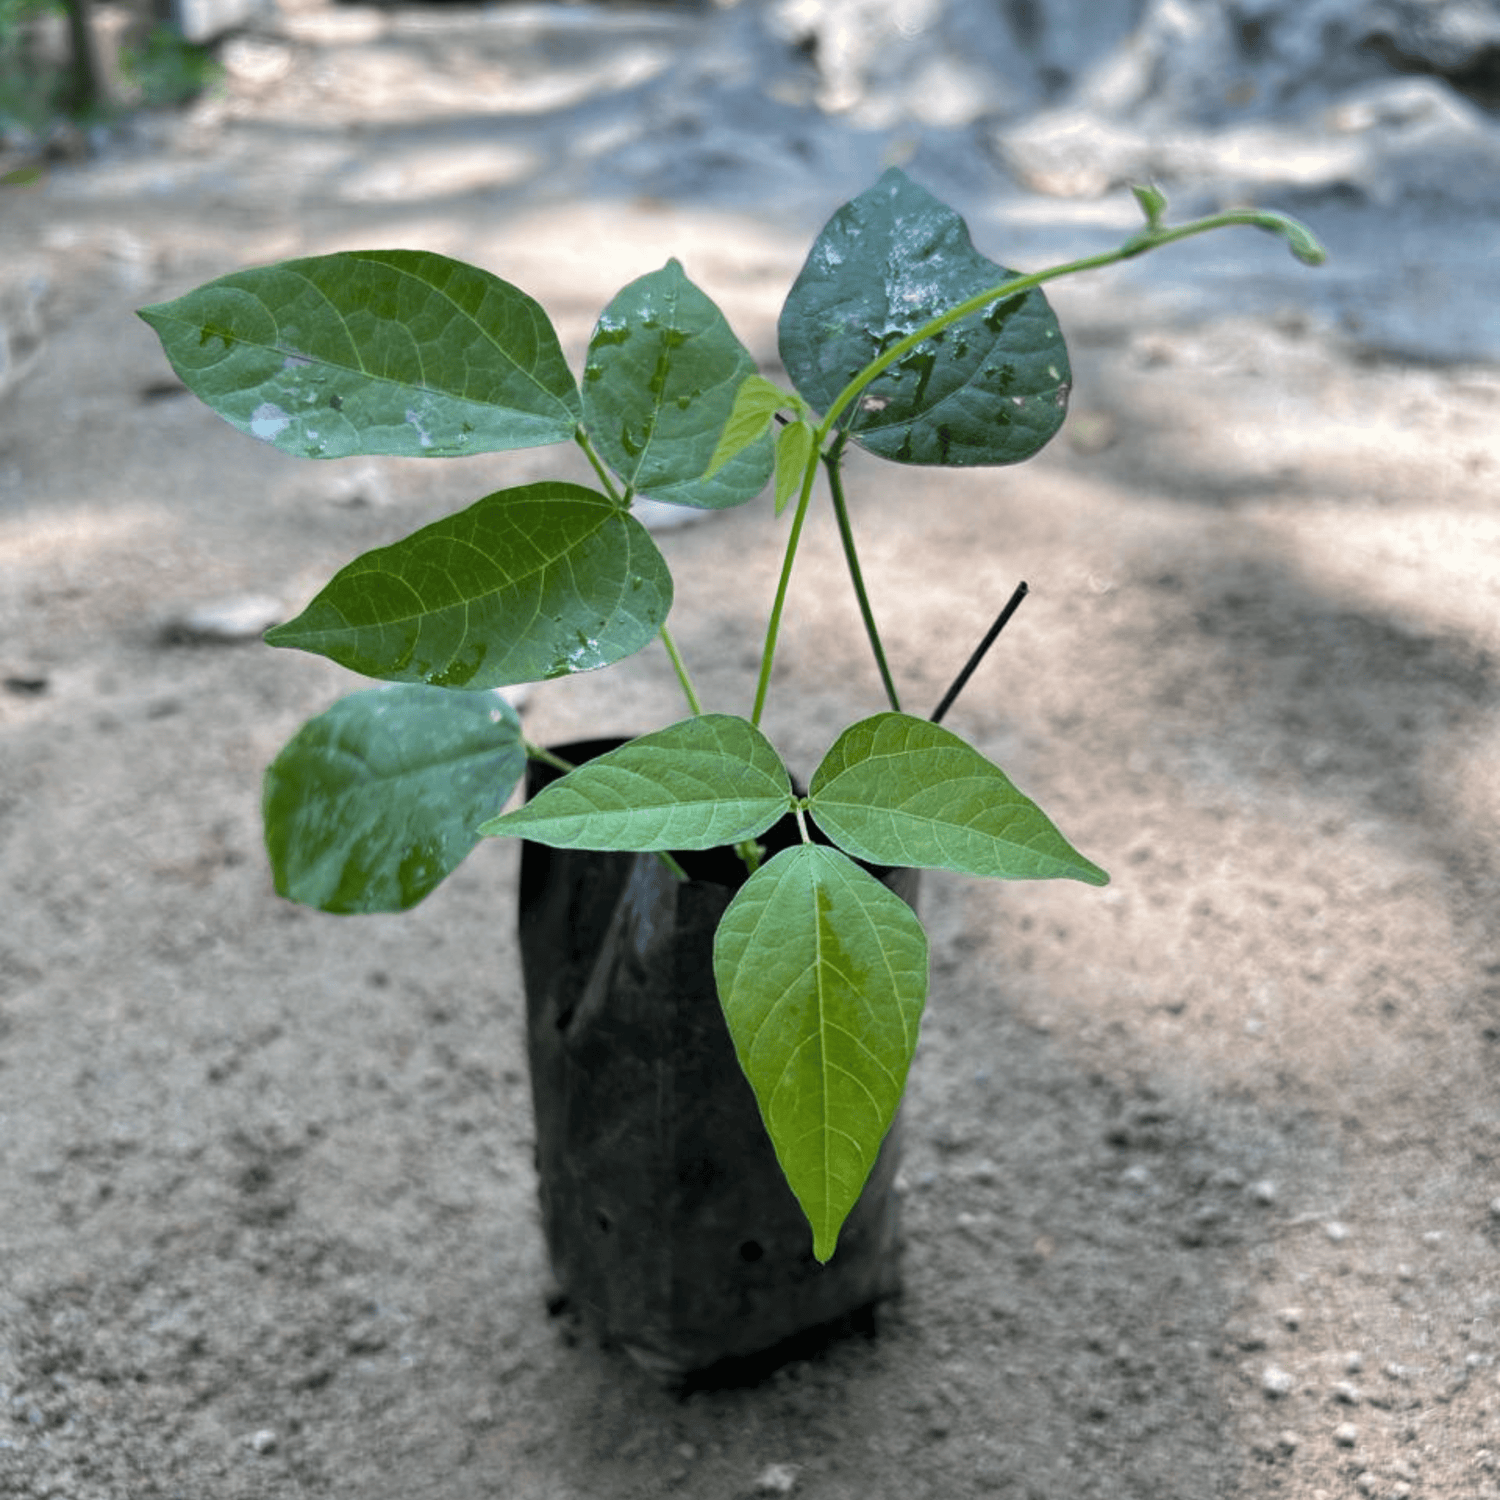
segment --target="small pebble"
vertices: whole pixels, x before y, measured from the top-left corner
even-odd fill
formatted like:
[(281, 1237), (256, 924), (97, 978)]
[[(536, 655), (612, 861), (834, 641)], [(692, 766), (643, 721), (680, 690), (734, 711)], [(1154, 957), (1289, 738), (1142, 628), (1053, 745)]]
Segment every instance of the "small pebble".
[(800, 1470), (800, 1466), (795, 1464), (771, 1464), (766, 1466), (756, 1478), (754, 1488), (756, 1493), (762, 1495), (790, 1495), (795, 1488)]
[(1373, 1495), (1377, 1493), (1379, 1482), (1375, 1475), (1367, 1471), (1360, 1474), (1355, 1480), (1355, 1487), (1362, 1495)]
[(274, 1452), (278, 1444), (278, 1435), (273, 1429), (260, 1429), (247, 1437), (244, 1442), (252, 1451), (259, 1455), (267, 1455)]
[(1346, 1225), (1338, 1221), (1331, 1221), (1324, 1226), (1327, 1238), (1334, 1243), (1341, 1243), (1348, 1239), (1350, 1231)]
[(1282, 1431), (1278, 1436), (1278, 1446), (1285, 1452), (1289, 1453), (1294, 1452), (1300, 1443), (1300, 1436), (1294, 1431), (1288, 1429)]
[(1354, 1374), (1362, 1370), (1364, 1362), (1362, 1354), (1358, 1351), (1349, 1351), (1344, 1358), (1344, 1368), (1347, 1373)]
[(1256, 1202), (1263, 1205), (1271, 1205), (1276, 1201), (1277, 1193), (1275, 1182), (1268, 1179), (1261, 1179), (1251, 1184), (1248, 1191), (1252, 1199)]
[(673, 529), (703, 520), (711, 514), (711, 510), (695, 507), (671, 504), (646, 498), (638, 498), (632, 503), (631, 515), (651, 532)]
[(1358, 1387), (1351, 1382), (1343, 1381), (1337, 1383), (1332, 1387), (1331, 1394), (1336, 1401), (1348, 1405), (1358, 1405), (1361, 1399), (1361, 1393)]
[(1357, 1426), (1349, 1421), (1341, 1424), (1334, 1429), (1333, 1436), (1335, 1443), (1342, 1447), (1354, 1447), (1358, 1440), (1359, 1431)]
[(1286, 1371), (1274, 1365), (1266, 1367), (1262, 1376), (1262, 1389), (1269, 1397), (1283, 1397), (1291, 1393), (1295, 1385), (1294, 1377)]
[(335, 505), (355, 509), (367, 507), (383, 508), (389, 505), (392, 497), (386, 471), (377, 462), (368, 462), (352, 466), (332, 465), (318, 475), (326, 500)]
[(1279, 1313), (1280, 1321), (1290, 1331), (1295, 1331), (1299, 1329), (1304, 1316), (1303, 1310), (1299, 1307), (1287, 1307)]
[(1491, 1216), (1500, 1220), (1500, 1195), (1491, 1200), (1488, 1206)]
[(205, 603), (186, 610), (168, 620), (163, 629), (163, 638), (169, 642), (188, 643), (225, 644), (254, 639), (286, 618), (286, 610), (281, 600), (262, 595), (242, 595)]
[(1424, 1246), (1431, 1248), (1437, 1248), (1441, 1246), (1444, 1236), (1441, 1231), (1428, 1231), (1423, 1234), (1422, 1239)]
[(1406, 1263), (1399, 1263), (1396, 1269), (1396, 1276), (1399, 1281), (1408, 1283), (1416, 1280), (1416, 1272), (1414, 1267)]
[(1151, 1181), (1151, 1173), (1149, 1168), (1143, 1164), (1137, 1163), (1125, 1169), (1121, 1176), (1121, 1180), (1125, 1185), (1133, 1187), (1144, 1187), (1149, 1185)]
[(1403, 1481), (1398, 1481), (1392, 1485), (1389, 1493), (1392, 1500), (1408, 1500), (1413, 1493), (1411, 1485)]

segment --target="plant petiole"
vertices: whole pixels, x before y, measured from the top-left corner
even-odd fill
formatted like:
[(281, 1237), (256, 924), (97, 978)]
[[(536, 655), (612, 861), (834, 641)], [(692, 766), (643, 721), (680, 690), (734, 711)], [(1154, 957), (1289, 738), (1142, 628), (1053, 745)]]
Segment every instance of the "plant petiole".
[(793, 809), (797, 822), (801, 839), (804, 844), (809, 844), (813, 843), (806, 821), (807, 798), (799, 798), (794, 805)]
[(891, 711), (901, 711), (897, 692), (874, 617), (873, 610), (864, 582), (843, 490), (840, 466), (846, 434), (840, 433), (833, 446), (822, 458), (828, 477), (830, 492), (847, 566), (866, 632), (882, 681)]
[(685, 663), (665, 622), (660, 627), (659, 636), (672, 664), (692, 715), (696, 717), (703, 713), (700, 701), (695, 691)]
[(574, 430), (574, 440), (583, 452), (594, 470), (608, 498), (623, 509), (627, 509), (629, 504), (629, 496), (622, 497), (615, 485), (610, 473), (592, 446), (586, 429), (581, 424)]
[(548, 749), (523, 738), (522, 747), (527, 757), (547, 765), (563, 773), (573, 770), (575, 766)]
[(750, 722), (758, 727), (764, 710), (778, 636), (796, 553), (809, 508), (817, 468), (816, 449), (807, 465), (797, 506), (787, 540), (782, 568), (763, 646), (758, 682)]

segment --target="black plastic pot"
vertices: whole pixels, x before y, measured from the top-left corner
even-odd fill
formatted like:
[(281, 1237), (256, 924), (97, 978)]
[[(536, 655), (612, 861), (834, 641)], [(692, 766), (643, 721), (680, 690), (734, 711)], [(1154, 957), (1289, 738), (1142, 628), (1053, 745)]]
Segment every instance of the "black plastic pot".
[[(712, 941), (720, 917), (745, 875), (731, 851), (677, 855), (691, 879), (678, 882), (655, 856), (558, 850), (527, 842), (522, 853), (519, 916), (543, 1223), (554, 1274), (567, 1297), (603, 1337), (661, 1376), (678, 1379), (743, 1366), (808, 1334), (844, 1322), (899, 1290), (897, 1203), (898, 1116), (832, 1259), (822, 1267), (813, 1259), (811, 1232), (780, 1170), (719, 1006), (712, 968)], [(613, 739), (558, 746), (558, 755), (575, 765), (622, 743)], [(917, 871), (875, 871), (908, 902), (915, 904)], [(791, 817), (762, 839), (772, 853), (799, 837)], [(560, 774), (534, 761), (528, 774), (528, 796)]]

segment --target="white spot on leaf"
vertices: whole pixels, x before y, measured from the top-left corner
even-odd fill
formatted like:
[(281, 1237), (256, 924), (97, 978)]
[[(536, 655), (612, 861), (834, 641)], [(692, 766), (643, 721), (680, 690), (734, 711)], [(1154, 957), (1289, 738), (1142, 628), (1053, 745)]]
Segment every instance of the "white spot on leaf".
[(423, 427), (418, 413), (413, 409), (408, 409), (405, 413), (405, 421), (415, 429), (418, 435), (419, 443), (422, 448), (427, 448), (433, 446), (433, 439), (427, 430)]
[(265, 441), (274, 441), (290, 423), (291, 419), (281, 408), (270, 402), (264, 402), (251, 413), (250, 429), (252, 436)]

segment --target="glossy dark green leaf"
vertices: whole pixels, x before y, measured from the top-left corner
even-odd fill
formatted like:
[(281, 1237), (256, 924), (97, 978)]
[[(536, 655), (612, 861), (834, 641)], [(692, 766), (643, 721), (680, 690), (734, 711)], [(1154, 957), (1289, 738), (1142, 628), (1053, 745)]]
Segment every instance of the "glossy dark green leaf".
[(815, 1256), (822, 1262), (832, 1257), (841, 1225), (856, 1202), (900, 1101), (917, 1038), (928, 982), (927, 941), (919, 920), (905, 902), (838, 851), (805, 843), (777, 855), (750, 878), (727, 908), (716, 935), (714, 961), (717, 987), (739, 1060), (752, 1086), (783, 1171), (813, 1230)]
[(278, 894), (333, 914), (401, 911), (418, 903), (463, 860), (478, 841), (478, 825), (501, 808), (526, 768), (519, 720), (510, 705), (496, 695), (465, 694), (409, 685), (369, 690), (349, 695), (303, 726), (266, 770), (263, 798), (265, 838)]
[(790, 810), (792, 793), (789, 777), (774, 748), (750, 721), (730, 715), (701, 715), (638, 738), (580, 766), (548, 786), (522, 808), (492, 820), (480, 830), (483, 834), (516, 835), (556, 847), (648, 851), (699, 850), (733, 844), (759, 835)]
[(139, 315), (157, 331), (170, 362), (189, 389), (236, 428), (298, 457), (335, 458), (351, 455), (452, 456), (525, 447), (571, 439), (581, 416), (579, 396), (552, 324), (539, 304), (515, 287), (477, 268), (428, 252), (398, 250), (349, 252), (294, 260), (221, 277), (169, 303), (143, 308)]
[(1107, 884), (1108, 874), (1075, 851), (1036, 804), (1015, 788), (1005, 773), (950, 730), (903, 713), (881, 713), (851, 726), (838, 739), (814, 774), (809, 793), (810, 810), (817, 823), (839, 846), (856, 857), (879, 865), (942, 868), (980, 876), (1017, 879), (1071, 878), (1095, 885)]
[(299, 616), (267, 633), (268, 643), (322, 654), (365, 676), (478, 690), (606, 667), (653, 641), (670, 609), (673, 588), (667, 565), (646, 530), (604, 496), (581, 486), (551, 481), (494, 494), (399, 541), (362, 555), (339, 572)]
[[(875, 186), (840, 209), (819, 236), (784, 305), (779, 324), (780, 355), (798, 390), (814, 410), (826, 412), (853, 377), (879, 355), (938, 315), (1014, 275), (976, 252), (961, 217), (893, 167)], [(1018, 463), (1036, 453), (1056, 433), (1065, 415), (1072, 376), (1061, 332), (1040, 289), (986, 306), (914, 348), (869, 386), (852, 411), (839, 418), (862, 446), (887, 459), (917, 464), (986, 465)]]
[(611, 468), (638, 493), (663, 502), (715, 510), (741, 504), (759, 494), (771, 476), (773, 460), (769, 433), (758, 437), (712, 473), (708, 474), (742, 385), (757, 369), (715, 304), (688, 279), (679, 263), (673, 259), (661, 270), (638, 279), (619, 292), (601, 316), (589, 347), (583, 385), (584, 418), (594, 445)]

